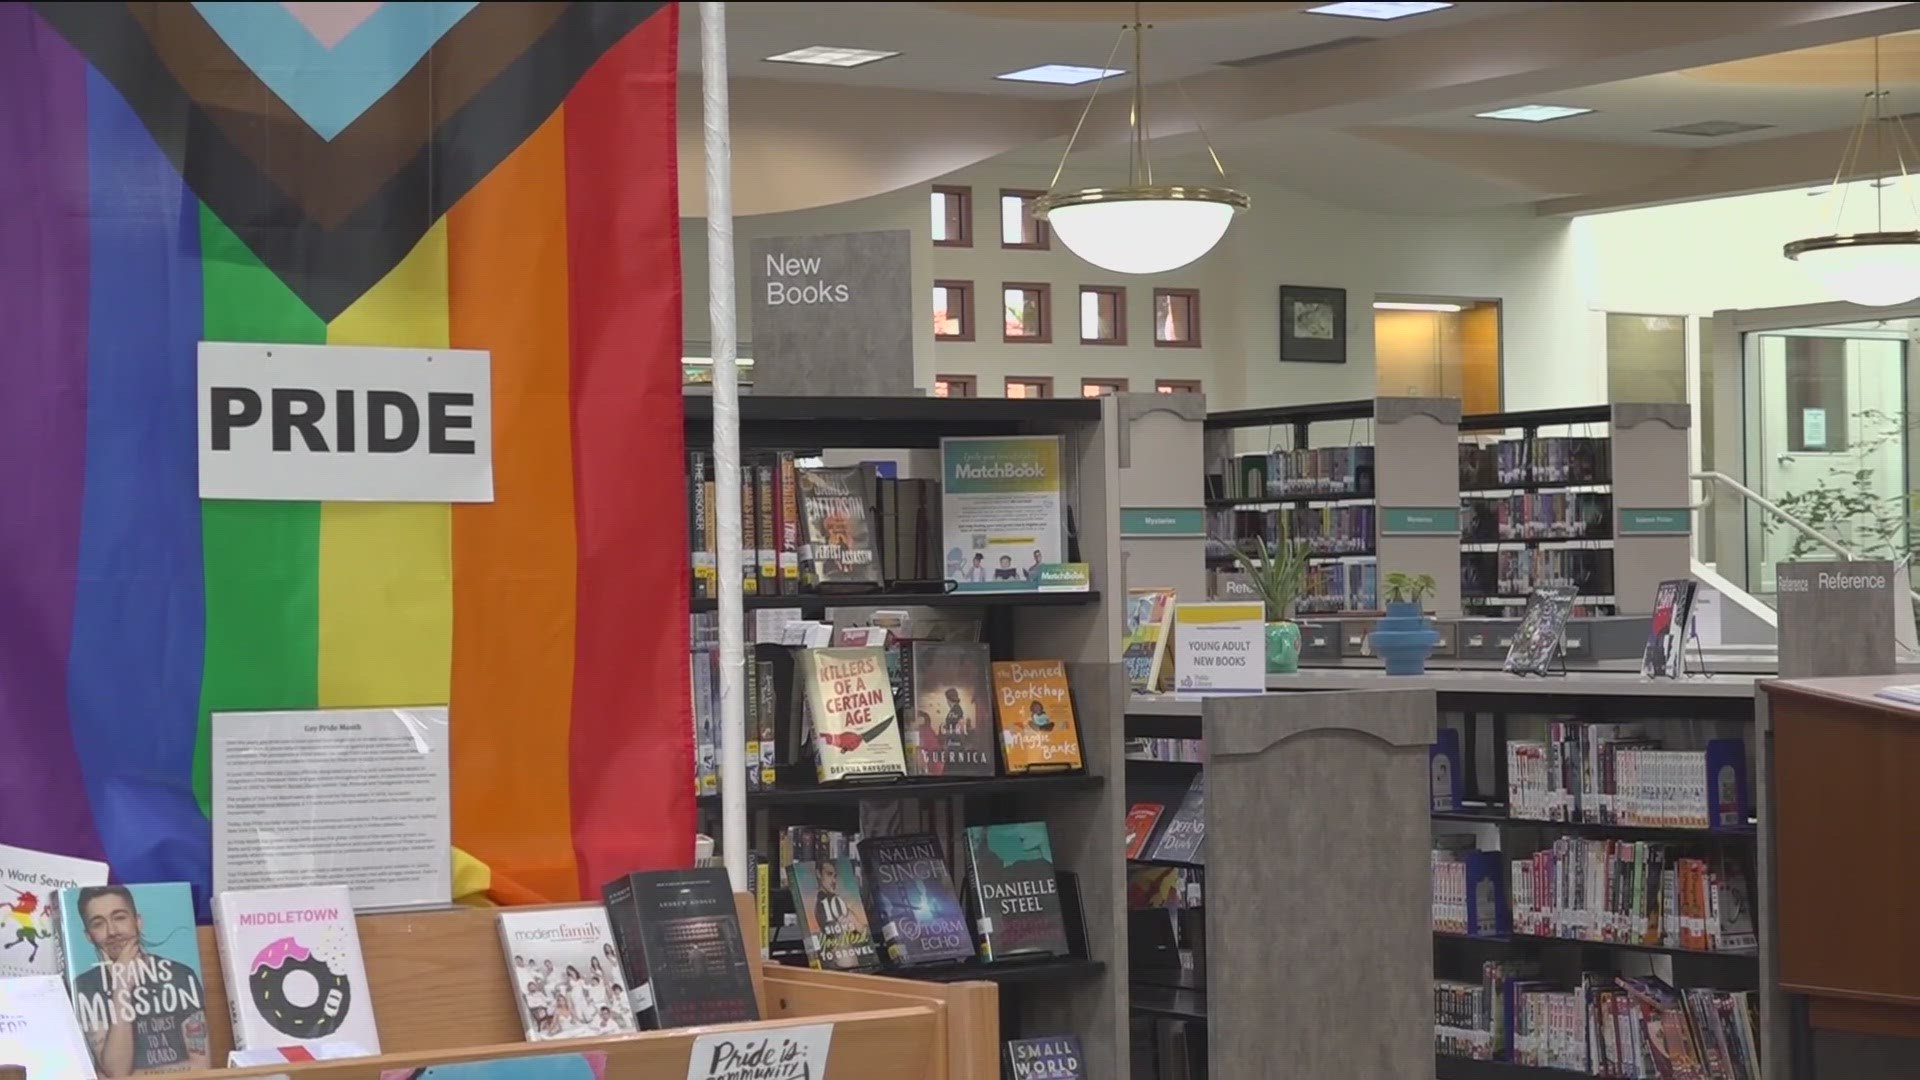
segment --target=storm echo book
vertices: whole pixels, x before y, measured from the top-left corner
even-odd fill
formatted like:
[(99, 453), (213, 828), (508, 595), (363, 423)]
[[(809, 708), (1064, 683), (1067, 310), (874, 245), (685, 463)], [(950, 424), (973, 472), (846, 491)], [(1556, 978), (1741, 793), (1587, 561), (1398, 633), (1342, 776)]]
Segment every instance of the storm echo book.
[(314, 887), (222, 892), (214, 898), (213, 911), (232, 1019), (236, 1050), (345, 1044), (367, 1054), (378, 1054), (380, 1047), (354, 913), (347, 886)]
[[(630, 987), (648, 987), (635, 1004), (642, 1027), (668, 1028), (759, 1020), (748, 960), (729, 881), (721, 868), (630, 873), (602, 888), (614, 937)], [(650, 998), (651, 1008), (642, 1012), (638, 1001)]]

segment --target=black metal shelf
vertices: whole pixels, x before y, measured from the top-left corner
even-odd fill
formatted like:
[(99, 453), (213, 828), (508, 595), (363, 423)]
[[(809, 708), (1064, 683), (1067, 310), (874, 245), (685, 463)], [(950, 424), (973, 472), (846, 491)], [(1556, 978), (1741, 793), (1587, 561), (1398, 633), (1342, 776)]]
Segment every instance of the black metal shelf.
[(1185, 989), (1134, 982), (1129, 989), (1131, 1011), (1135, 1012), (1189, 1019), (1203, 1020), (1207, 1019), (1206, 996), (1203, 990)]
[[(1371, 549), (1361, 551), (1310, 553), (1308, 557), (1310, 561), (1317, 560), (1331, 560), (1365, 558), (1377, 558), (1377, 552)], [(1205, 558), (1208, 565), (1237, 565), (1237, 560), (1230, 554), (1209, 554)], [(1263, 561), (1249, 554), (1250, 559), (1257, 564)]]
[(1463, 415), (1458, 426), (1461, 431), (1500, 431), (1516, 429), (1530, 430), (1548, 426), (1570, 426), (1595, 423), (1611, 423), (1611, 405), (1584, 406)]
[(1587, 948), (1612, 951), (1677, 956), (1740, 963), (1758, 963), (1758, 950), (1712, 951), (1675, 947), (1617, 942), (1603, 942), (1543, 935), (1515, 934), (1492, 936), (1477, 936), (1434, 931), (1435, 941), (1473, 943), (1497, 950), (1535, 946), (1569, 948)]
[(1206, 500), (1205, 505), (1208, 509), (1230, 509), (1313, 503), (1373, 502), (1376, 497), (1373, 492), (1340, 494), (1336, 493), (1288, 494), (1259, 497), (1247, 497), (1212, 499)]
[(1146, 866), (1205, 870), (1205, 864), (1194, 862), (1178, 860), (1156, 859), (1135, 857), (1125, 860), (1130, 864)]
[(1461, 544), (1463, 549), (1486, 546), (1536, 548), (1551, 545), (1606, 545), (1611, 547), (1615, 537), (1609, 533), (1604, 535), (1575, 537), (1541, 537), (1522, 539), (1473, 539), (1462, 537)]
[(1432, 812), (1433, 821), (1545, 829), (1585, 836), (1625, 839), (1668, 840), (1684, 841), (1721, 839), (1751, 841), (1757, 837), (1757, 828), (1752, 826), (1738, 829), (1707, 829), (1618, 825), (1583, 822), (1571, 822), (1512, 817), (1504, 808), (1493, 807)]
[[(1038, 399), (895, 397), (772, 396), (749, 394), (739, 397), (740, 436), (742, 448), (936, 448), (942, 436), (1023, 434), (1068, 422), (1097, 423), (1102, 409), (1098, 399), (1064, 398)], [(711, 445), (713, 409), (712, 397), (691, 394), (685, 398), (685, 438), (688, 446)]]
[(1583, 1072), (1517, 1064), (1509, 1062), (1480, 1060), (1441, 1054), (1436, 1054), (1435, 1075), (1438, 1080), (1527, 1080), (1532, 1077), (1541, 1080), (1563, 1080), (1592, 1075)]
[(1203, 423), (1204, 430), (1210, 431), (1343, 420), (1372, 419), (1376, 403), (1371, 399), (1350, 401), (1221, 411), (1209, 413)]
[[(1098, 589), (1082, 592), (1050, 591), (970, 592), (939, 592), (885, 591), (871, 593), (746, 595), (742, 597), (744, 609), (777, 608), (823, 609), (833, 607), (886, 607), (919, 606), (950, 607), (985, 606), (1044, 607), (1079, 605), (1096, 602), (1101, 598)], [(690, 610), (697, 612), (717, 611), (718, 599), (694, 597), (690, 601)]]
[[(836, 785), (796, 785), (747, 792), (749, 806), (782, 806), (854, 803), (864, 799), (935, 797), (1009, 796), (1036, 793), (1053, 793), (1096, 789), (1101, 785), (1103, 777), (1084, 773), (1057, 773), (1026, 776), (1001, 776), (945, 779), (933, 778), (910, 778), (897, 781)], [(719, 806), (719, 796), (699, 797), (701, 805)]]
[(1464, 498), (1477, 497), (1489, 497), (1508, 494), (1546, 492), (1590, 488), (1611, 488), (1612, 480), (1587, 480), (1583, 481), (1529, 481), (1460, 488), (1459, 495)]
[(1104, 972), (1106, 965), (1102, 961), (1072, 957), (1049, 957), (1029, 960), (1013, 959), (995, 962), (969, 962), (920, 968), (889, 969), (878, 973), (894, 977), (937, 983), (982, 980), (1005, 985), (1060, 981), (1089, 977)]

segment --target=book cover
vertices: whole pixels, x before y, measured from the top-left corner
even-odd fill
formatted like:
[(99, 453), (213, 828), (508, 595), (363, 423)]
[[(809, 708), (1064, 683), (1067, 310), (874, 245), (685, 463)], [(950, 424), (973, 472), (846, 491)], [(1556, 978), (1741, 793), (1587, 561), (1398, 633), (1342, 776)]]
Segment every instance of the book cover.
[(1075, 1035), (1008, 1040), (1003, 1047), (1007, 1077), (1011, 1080), (1086, 1080), (1085, 1060), (1080, 1039)]
[(779, 592), (785, 596), (799, 592), (800, 578), (798, 554), (800, 525), (798, 475), (795, 456), (791, 450), (777, 451), (775, 482), (777, 490), (776, 512), (777, 520), (778, 559), (780, 572)]
[(1571, 587), (1542, 587), (1531, 590), (1521, 623), (1512, 640), (1503, 668), (1507, 672), (1525, 674), (1547, 674), (1561, 651), (1575, 592)]
[(1151, 848), (1149, 857), (1155, 861), (1203, 864), (1206, 808), (1204, 773), (1197, 773), (1182, 799)]
[(1450, 812), (1460, 809), (1463, 779), (1459, 728), (1443, 727), (1437, 731), (1436, 741), (1430, 745), (1429, 777), (1431, 810), (1437, 812)]
[(1678, 677), (1682, 674), (1689, 619), (1696, 586), (1690, 579), (1673, 579), (1660, 582), (1657, 588), (1655, 605), (1650, 623), (1649, 637), (1643, 654), (1642, 673), (1645, 677)]
[(212, 1066), (197, 934), (190, 886), (184, 882), (66, 888), (56, 892), (58, 932), (73, 1009), (99, 1075), (107, 1077), (207, 1069)]
[(903, 716), (907, 772), (916, 776), (992, 776), (995, 771), (989, 648), (986, 644), (918, 641), (902, 645), (903, 684), (908, 690), (910, 706)]
[(5, 912), (4, 925), (0, 925), (0, 978), (40, 975), (58, 976), (61, 972), (60, 954), (55, 939), (55, 913), (52, 896), (57, 889), (106, 884), (110, 868), (105, 863), (0, 845), (0, 906)]
[(1058, 660), (1035, 661), (1003, 661), (992, 663), (992, 675), (1003, 760), (1010, 775), (1036, 771), (1071, 770), (1082, 768), (1082, 755), (1064, 663)]
[(799, 557), (804, 587), (820, 591), (868, 591), (880, 589), (882, 578), (870, 509), (865, 497), (865, 479), (861, 467), (841, 467), (798, 470), (799, 499), (802, 518)]
[(761, 460), (751, 466), (755, 481), (754, 500), (758, 587), (760, 595), (772, 595), (778, 592), (779, 584), (777, 517), (773, 476), (774, 467), (771, 461)]
[(739, 468), (741, 525), (741, 548), (736, 572), (740, 575), (744, 595), (757, 595), (759, 590), (758, 519), (755, 506), (756, 486), (751, 464), (742, 463)]
[(906, 773), (906, 764), (884, 647), (869, 647), (808, 649), (799, 654), (799, 665), (811, 724), (817, 776), (822, 783), (858, 778), (900, 777)]
[(951, 879), (940, 840), (931, 834), (868, 838), (859, 845), (872, 907), (889, 960), (899, 966), (969, 959), (976, 953), (960, 901)]
[(992, 962), (1020, 956), (1065, 955), (1068, 951), (1063, 912), (1047, 826), (1043, 821), (971, 826), (966, 829), (969, 898), (975, 916), (979, 956)]
[(27, 975), (0, 979), (0, 1062), (24, 1067), (29, 1078), (45, 1077), (60, 1080), (93, 1080), (97, 1075), (89, 1048), (79, 1029), (65, 989), (58, 975)]
[(1125, 617), (1122, 658), (1132, 691), (1136, 693), (1151, 693), (1160, 686), (1176, 600), (1176, 591), (1166, 588), (1137, 588), (1128, 590)]
[(817, 855), (813, 857), (796, 856), (788, 875), (795, 908), (803, 929), (806, 954), (812, 967), (828, 970), (868, 970), (878, 967), (880, 962), (867, 912), (860, 896), (858, 879), (850, 857)]
[(1139, 859), (1165, 810), (1162, 804), (1141, 802), (1130, 806), (1125, 823), (1125, 859)]
[(615, 945), (631, 988), (646, 987), (637, 1000), (635, 988), (628, 991), (640, 1027), (658, 1029), (759, 1020), (750, 968), (731, 888), (724, 869), (714, 867), (630, 873), (603, 888)]
[(234, 1046), (240, 1049), (328, 1044), (352, 1046), (369, 1055), (381, 1051), (349, 889), (343, 885), (225, 892), (214, 898), (214, 917), (233, 1024)]
[(633, 1032), (637, 1026), (606, 910), (595, 906), (538, 910), (502, 910), (498, 916), (498, 926), (518, 1011), (528, 1042)]
[(1710, 804), (1709, 829), (1746, 829), (1752, 808), (1746, 777), (1747, 758), (1744, 741), (1738, 737), (1709, 740), (1704, 752), (1704, 764)]

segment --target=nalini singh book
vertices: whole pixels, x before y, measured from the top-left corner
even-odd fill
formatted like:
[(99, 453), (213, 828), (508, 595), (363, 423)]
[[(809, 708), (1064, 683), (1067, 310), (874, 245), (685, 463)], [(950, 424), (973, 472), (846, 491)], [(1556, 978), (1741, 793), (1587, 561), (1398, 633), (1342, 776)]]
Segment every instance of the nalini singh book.
[(861, 898), (859, 880), (850, 858), (796, 859), (788, 869), (788, 878), (797, 915), (802, 924), (805, 950), (810, 966), (825, 970), (872, 970), (880, 965), (869, 916)]
[(378, 1054), (380, 1047), (354, 911), (347, 886), (310, 887), (223, 892), (214, 897), (213, 911), (237, 1050), (345, 1044), (365, 1054)]
[(901, 676), (898, 683), (906, 691), (902, 711), (907, 772), (915, 776), (990, 776), (995, 774), (993, 703), (990, 650), (986, 644), (916, 641), (900, 645)]
[(502, 910), (497, 917), (503, 950), (524, 1032), (529, 1042), (628, 1033), (637, 1027), (606, 910), (596, 907), (565, 907), (534, 910)]
[(902, 741), (884, 649), (880, 647), (806, 649), (799, 653), (798, 664), (812, 726), (817, 778), (823, 783), (855, 779), (881, 779), (904, 776), (906, 769)]
[(877, 919), (888, 959), (897, 966), (966, 960), (974, 956), (975, 950), (962, 905), (954, 888), (939, 839), (931, 834), (868, 838), (860, 844), (873, 916)]
[(979, 956), (987, 962), (1029, 956), (1064, 955), (1069, 953), (1062, 907), (1047, 827), (1043, 821), (967, 827), (968, 898), (975, 917)]
[(99, 1075), (106, 1077), (211, 1069), (209, 1032), (191, 890), (186, 882), (63, 888), (56, 893), (58, 932), (73, 1009)]

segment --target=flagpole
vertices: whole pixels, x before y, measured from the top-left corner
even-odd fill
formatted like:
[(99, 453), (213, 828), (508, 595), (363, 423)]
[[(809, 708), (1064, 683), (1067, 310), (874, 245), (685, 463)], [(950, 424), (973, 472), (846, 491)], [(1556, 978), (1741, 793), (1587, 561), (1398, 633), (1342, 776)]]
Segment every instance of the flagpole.
[(708, 280), (712, 372), (714, 473), (716, 491), (719, 666), (719, 781), (722, 821), (721, 850), (734, 891), (748, 891), (744, 702), (742, 538), (734, 249), (730, 181), (730, 141), (724, 1), (704, 0), (700, 4), (704, 139), (706, 172)]

